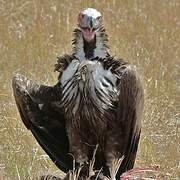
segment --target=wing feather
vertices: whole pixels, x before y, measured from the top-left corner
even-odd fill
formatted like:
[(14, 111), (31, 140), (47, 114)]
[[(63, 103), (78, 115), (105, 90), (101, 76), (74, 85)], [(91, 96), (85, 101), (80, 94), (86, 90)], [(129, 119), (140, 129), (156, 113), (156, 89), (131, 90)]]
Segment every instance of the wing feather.
[(133, 168), (137, 151), (140, 136), (141, 128), (141, 120), (143, 109), (144, 96), (142, 84), (139, 76), (136, 71), (132, 66), (128, 65), (126, 65), (126, 67), (121, 75), (120, 84), (118, 85), (120, 93), (119, 98), (119, 100), (117, 112), (117, 120), (118, 126), (122, 134), (120, 142), (121, 142), (121, 147), (123, 147), (122, 154), (123, 156), (124, 154), (124, 159), (119, 169), (117, 177), (118, 176), (120, 176), (123, 172)]
[[(22, 120), (24, 124), (32, 133), (40, 145), (45, 151), (56, 165), (64, 172), (68, 172), (73, 166), (72, 161), (73, 163), (72, 156), (68, 155), (69, 149), (69, 143), (66, 131), (65, 124), (65, 120), (64, 115), (60, 108), (57, 112), (51, 103), (60, 99), (59, 94), (60, 90), (58, 85), (54, 86), (47, 86), (39, 85), (32, 81), (21, 75), (14, 75), (12, 82), (13, 91), (16, 103)], [(43, 108), (39, 108), (39, 103), (43, 103)]]

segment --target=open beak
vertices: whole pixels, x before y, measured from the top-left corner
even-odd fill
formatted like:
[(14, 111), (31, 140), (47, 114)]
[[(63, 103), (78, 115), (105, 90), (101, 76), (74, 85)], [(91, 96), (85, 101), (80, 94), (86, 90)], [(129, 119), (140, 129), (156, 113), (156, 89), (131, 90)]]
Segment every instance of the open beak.
[(83, 34), (83, 36), (85, 39), (85, 40), (89, 41), (88, 42), (93, 40), (95, 36), (95, 30), (94, 32), (92, 28), (84, 28), (86, 29), (81, 29)]

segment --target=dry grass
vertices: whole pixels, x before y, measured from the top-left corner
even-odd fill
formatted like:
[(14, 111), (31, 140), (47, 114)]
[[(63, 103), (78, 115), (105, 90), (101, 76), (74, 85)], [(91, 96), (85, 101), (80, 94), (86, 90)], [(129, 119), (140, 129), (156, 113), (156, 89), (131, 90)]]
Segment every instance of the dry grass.
[(0, 143), (0, 179), (34, 179), (40, 174), (50, 172), (61, 174), (37, 144), (35, 140), (23, 125), (18, 114), (12, 94), (11, 83), (12, 74), (17, 73), (21, 73), (42, 83), (53, 84), (57, 81), (57, 74), (53, 72), (53, 66), (56, 60), (56, 56), (69, 52), (71, 48), (72, 31), (76, 24), (76, 16), (80, 9), (84, 7), (94, 7), (100, 10), (103, 14), (105, 22), (104, 23), (110, 38), (111, 54), (121, 57), (137, 65), (144, 78), (145, 96), (145, 107), (143, 125), (143, 129), (138, 154), (136, 166), (147, 166), (158, 164), (166, 179), (178, 179), (180, 176), (179, 168), (180, 146), (180, 132), (179, 111), (178, 107), (179, 99), (178, 93), (180, 89), (179, 63), (180, 53), (180, 2), (177, 0), (149, 0), (145, 1), (139, 0), (123, 0), (79, 1), (67, 0), (63, 1), (57, 0), (18, 0), (12, 1), (0, 0)]

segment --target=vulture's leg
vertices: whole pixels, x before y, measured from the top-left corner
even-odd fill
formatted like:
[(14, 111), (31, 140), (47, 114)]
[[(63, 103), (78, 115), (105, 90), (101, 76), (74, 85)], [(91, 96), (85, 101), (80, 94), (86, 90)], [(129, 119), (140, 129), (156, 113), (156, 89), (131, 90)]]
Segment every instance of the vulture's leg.
[[(133, 168), (136, 156), (139, 140), (141, 129), (141, 122), (143, 107), (144, 97), (142, 85), (139, 77), (137, 73), (133, 67), (126, 66), (128, 67), (124, 70), (120, 80), (120, 84), (118, 86), (120, 94), (119, 97), (117, 112), (116, 118), (114, 123), (116, 127), (112, 128), (109, 133), (107, 140), (106, 155), (107, 164), (109, 167), (112, 179), (119, 178), (122, 173), (128, 170)], [(119, 159), (123, 156), (123, 160)], [(113, 129), (117, 130), (114, 133)]]
[[(69, 143), (66, 131), (65, 124), (65, 120), (63, 112), (59, 107), (58, 113), (50, 102), (56, 100), (57, 96), (59, 92), (59, 87), (47, 86), (38, 85), (32, 81), (21, 75), (14, 75), (12, 82), (13, 91), (16, 103), (22, 120), (25, 125), (32, 133), (40, 145), (46, 152), (52, 160), (62, 171), (67, 172), (72, 169), (73, 165), (73, 161), (72, 157), (68, 154), (69, 152)], [(43, 108), (42, 106), (43, 103)]]
[[(111, 179), (114, 180), (116, 179), (116, 175), (120, 166), (122, 154), (122, 147), (119, 146), (119, 144), (121, 140), (121, 134), (119, 130), (120, 129), (115, 128), (111, 128), (114, 129), (107, 132), (107, 139), (106, 150), (106, 154), (107, 166), (109, 167), (109, 171)], [(116, 131), (113, 130), (115, 129)], [(121, 143), (122, 145), (122, 142)]]
[(79, 166), (86, 164), (88, 160), (88, 149), (87, 145), (83, 142), (82, 143), (80, 135), (77, 132), (76, 128), (72, 128), (72, 122), (67, 121), (67, 127), (70, 147), (70, 152), (72, 152), (72, 154), (77, 162), (81, 165)]

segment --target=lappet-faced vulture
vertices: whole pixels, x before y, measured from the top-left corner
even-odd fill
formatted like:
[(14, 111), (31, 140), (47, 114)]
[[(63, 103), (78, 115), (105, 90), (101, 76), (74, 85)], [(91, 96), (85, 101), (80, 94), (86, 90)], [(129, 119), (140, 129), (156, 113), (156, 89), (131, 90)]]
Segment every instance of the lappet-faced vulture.
[(94, 148), (98, 145), (96, 152), (94, 168), (96, 170), (101, 169), (101, 175), (98, 177), (109, 176), (113, 179), (117, 179), (124, 172), (132, 168), (134, 164), (141, 130), (141, 120), (143, 105), (143, 88), (139, 76), (134, 67), (121, 59), (112, 58), (108, 52), (107, 43), (108, 39), (102, 24), (102, 14), (96, 10), (88, 7), (80, 12), (78, 18), (78, 26), (74, 31), (73, 50), (71, 54), (59, 57), (54, 69), (59, 72), (59, 76), (57, 84), (53, 86), (40, 85), (19, 74), (14, 76), (12, 82), (15, 100), (22, 120), (25, 125), (32, 133), (40, 145), (54, 162), (62, 171), (67, 172), (73, 168), (73, 157), (77, 166), (82, 165), (86, 166), (92, 158)]

